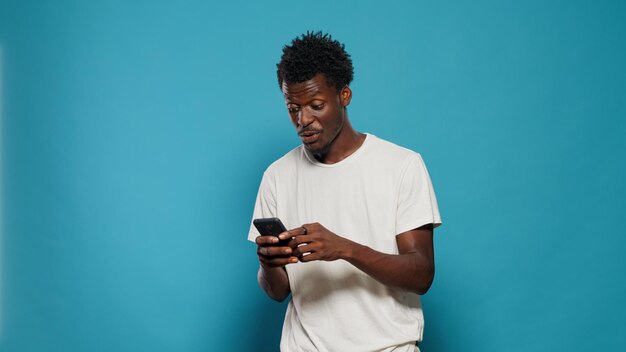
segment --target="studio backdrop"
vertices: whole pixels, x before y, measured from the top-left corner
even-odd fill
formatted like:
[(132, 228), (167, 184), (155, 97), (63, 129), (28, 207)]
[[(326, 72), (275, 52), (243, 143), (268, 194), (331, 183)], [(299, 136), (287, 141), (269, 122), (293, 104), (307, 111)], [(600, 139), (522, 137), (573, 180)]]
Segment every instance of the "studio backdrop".
[(624, 219), (626, 211), (626, 3), (619, 1), (350, 1), (292, 2), (270, 1), (57, 1), (3, 0), (0, 4), (0, 128), (1, 132), (0, 351), (277, 351), (285, 305), (269, 300), (256, 283), (256, 247), (246, 239), (258, 186), (266, 166), (300, 143), (289, 120), (274, 72), (284, 44), (308, 30), (323, 30), (345, 44), (355, 64), (352, 101), (348, 111), (354, 127), (421, 153), (430, 172), (444, 224), (435, 230), (436, 276), (431, 290), (423, 297), (426, 326), (422, 351), (618, 351), (626, 344), (626, 268)]

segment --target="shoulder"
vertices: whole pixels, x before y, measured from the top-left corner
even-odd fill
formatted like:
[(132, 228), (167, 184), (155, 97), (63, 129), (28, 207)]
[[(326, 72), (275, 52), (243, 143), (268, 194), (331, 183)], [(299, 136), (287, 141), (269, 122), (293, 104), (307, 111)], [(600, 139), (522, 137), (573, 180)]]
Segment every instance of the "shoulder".
[(383, 151), (387, 153), (401, 156), (406, 157), (417, 154), (416, 152), (412, 150), (398, 145), (394, 143), (381, 138), (374, 135), (369, 134), (372, 144), (375, 149)]
[(286, 172), (292, 171), (297, 164), (301, 162), (304, 157), (303, 146), (299, 145), (291, 150), (268, 166), (265, 172), (265, 176), (274, 176), (282, 174)]
[(370, 149), (370, 154), (388, 165), (393, 165), (400, 168), (405, 168), (409, 164), (417, 162), (421, 162), (421, 157), (419, 153), (410, 149), (401, 146), (373, 135), (369, 135), (371, 148)]

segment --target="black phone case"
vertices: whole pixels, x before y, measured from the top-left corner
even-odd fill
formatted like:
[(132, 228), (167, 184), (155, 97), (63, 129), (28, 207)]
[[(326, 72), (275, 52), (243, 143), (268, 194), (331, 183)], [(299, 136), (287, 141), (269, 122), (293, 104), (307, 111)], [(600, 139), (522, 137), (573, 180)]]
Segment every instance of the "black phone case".
[[(282, 223), (279, 218), (263, 218), (261, 219), (254, 219), (253, 222), (254, 225), (262, 236), (277, 236), (281, 233), (287, 231), (285, 227)], [(281, 246), (285, 246), (290, 240), (282, 240), (276, 245)]]

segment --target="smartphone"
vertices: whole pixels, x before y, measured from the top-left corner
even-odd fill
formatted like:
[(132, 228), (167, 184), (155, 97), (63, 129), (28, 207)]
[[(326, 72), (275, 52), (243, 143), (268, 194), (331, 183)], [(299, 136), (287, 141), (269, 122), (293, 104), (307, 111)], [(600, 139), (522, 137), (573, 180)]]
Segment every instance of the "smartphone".
[[(261, 235), (266, 236), (277, 236), (283, 232), (287, 231), (285, 227), (282, 223), (279, 218), (262, 218), (260, 219), (254, 219), (253, 223)], [(286, 246), (290, 239), (282, 240), (274, 246)]]

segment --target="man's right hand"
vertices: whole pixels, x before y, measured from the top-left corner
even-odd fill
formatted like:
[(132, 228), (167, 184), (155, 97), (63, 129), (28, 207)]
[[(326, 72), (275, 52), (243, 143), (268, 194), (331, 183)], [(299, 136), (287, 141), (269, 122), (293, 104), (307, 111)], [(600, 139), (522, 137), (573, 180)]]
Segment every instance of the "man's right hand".
[(261, 265), (270, 268), (282, 267), (288, 264), (298, 262), (298, 258), (292, 255), (293, 249), (288, 246), (277, 246), (279, 240), (283, 240), (290, 239), (292, 236), (289, 231), (280, 234), (279, 237), (273, 236), (260, 236), (256, 238), (257, 252)]

